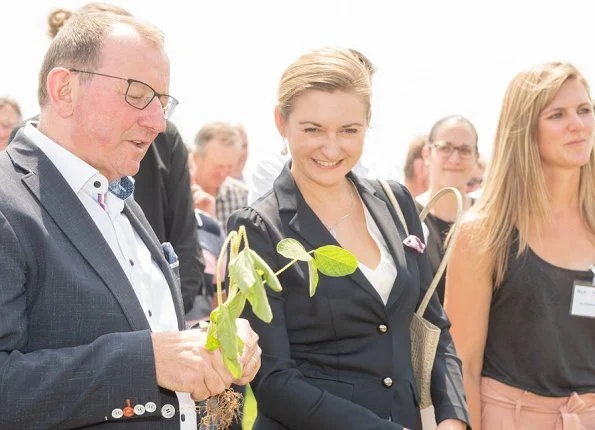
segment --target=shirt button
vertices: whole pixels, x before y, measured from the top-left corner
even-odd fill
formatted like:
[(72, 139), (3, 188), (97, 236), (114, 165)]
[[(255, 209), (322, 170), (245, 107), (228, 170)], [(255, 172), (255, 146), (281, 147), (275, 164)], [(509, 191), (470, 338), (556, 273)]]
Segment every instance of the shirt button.
[(101, 184), (100, 181), (95, 181), (93, 184), (94, 187), (96, 188), (100, 188)]
[(386, 333), (388, 329), (388, 328), (385, 324), (379, 324), (377, 328), (380, 333)]
[(392, 378), (388, 377), (385, 377), (383, 381), (383, 385), (386, 387), (391, 387), (393, 385), (393, 381)]
[(152, 311), (150, 310), (148, 310), (148, 313), (149, 317), (152, 317)]
[(156, 411), (156, 404), (153, 402), (149, 402), (145, 404), (145, 411), (148, 413), (152, 413)]
[(123, 417), (123, 413), (122, 409), (117, 408), (113, 410), (111, 414), (114, 419), (118, 419)]
[(143, 415), (145, 412), (145, 406), (141, 404), (136, 404), (134, 408), (134, 411), (136, 415)]
[(185, 422), (185, 415), (183, 414), (181, 414), (181, 418), (180, 416), (182, 422)]
[(131, 259), (129, 259), (129, 262), (130, 266), (134, 266), (134, 261)]

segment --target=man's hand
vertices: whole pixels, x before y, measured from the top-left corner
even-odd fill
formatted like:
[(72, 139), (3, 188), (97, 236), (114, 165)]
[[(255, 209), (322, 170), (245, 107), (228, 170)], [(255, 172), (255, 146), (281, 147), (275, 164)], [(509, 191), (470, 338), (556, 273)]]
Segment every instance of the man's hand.
[(197, 184), (193, 184), (191, 187), (192, 195), (195, 208), (203, 211), (215, 218), (216, 218), (216, 201), (215, 197), (205, 191)]
[(238, 335), (244, 343), (244, 348), (240, 360), (243, 371), (243, 376), (235, 381), (224, 364), (220, 351), (207, 351), (204, 346), (208, 335), (204, 330), (188, 330), (180, 332), (172, 332), (152, 333), (153, 348), (157, 381), (158, 385), (169, 390), (190, 393), (193, 399), (199, 401), (221, 393), (233, 383), (240, 385), (244, 385), (252, 381), (261, 366), (261, 350), (258, 344), (258, 335), (252, 330), (248, 321), (244, 319), (236, 319)]
[(200, 401), (221, 393), (231, 385), (233, 378), (225, 367), (220, 351), (207, 351), (204, 347), (206, 341), (207, 333), (201, 330), (189, 330), (180, 332), (171, 332), (151, 333), (155, 362), (156, 376), (158, 385), (169, 390), (190, 393), (194, 400)]
[(248, 321), (244, 319), (236, 319), (236, 323), (237, 333), (244, 343), (244, 348), (240, 361), (242, 365), (243, 373), (242, 377), (232, 382), (238, 386), (247, 384), (253, 380), (261, 366), (261, 349), (258, 345), (258, 336), (252, 329)]

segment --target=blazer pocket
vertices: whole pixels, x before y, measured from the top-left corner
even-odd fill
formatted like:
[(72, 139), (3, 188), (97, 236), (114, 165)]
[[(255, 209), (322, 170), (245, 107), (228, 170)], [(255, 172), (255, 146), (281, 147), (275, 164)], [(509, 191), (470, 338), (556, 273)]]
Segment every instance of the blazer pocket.
[(353, 395), (354, 387), (352, 383), (330, 379), (304, 376), (306, 381), (314, 386), (331, 394), (342, 398), (351, 401), (353, 400)]

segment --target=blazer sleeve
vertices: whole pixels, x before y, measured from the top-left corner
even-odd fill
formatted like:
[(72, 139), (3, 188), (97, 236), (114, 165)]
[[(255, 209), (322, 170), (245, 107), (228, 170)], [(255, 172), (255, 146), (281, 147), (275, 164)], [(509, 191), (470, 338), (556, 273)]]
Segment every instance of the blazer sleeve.
[[(437, 423), (447, 419), (458, 419), (469, 425), (470, 421), (466, 401), (462, 375), (462, 364), (456, 353), (454, 344), (449, 331), (450, 323), (440, 303), (438, 295), (434, 293), (425, 312), (425, 318), (441, 329), (441, 333), (433, 368), (431, 384), (431, 394)], [(409, 232), (423, 240), (424, 236), (419, 217), (412, 197), (405, 187), (393, 181), (391, 186), (403, 211), (408, 226)], [(421, 289), (420, 297), (417, 307), (421, 303), (428, 289), (433, 278), (429, 261), (426, 253), (418, 254), (418, 264), (420, 273)]]
[[(251, 385), (258, 403), (259, 412), (291, 429), (337, 429), (356, 428), (360, 430), (376, 430), (403, 429), (402, 425), (380, 418), (369, 409), (324, 391), (307, 382), (292, 360), (284, 310), (284, 292), (277, 293), (267, 288), (267, 292), (273, 315), (271, 323), (265, 323), (255, 316), (248, 305), (243, 313), (259, 336), (259, 344), (262, 349), (262, 367)], [(241, 225), (245, 226), (250, 246), (256, 252), (276, 271), (282, 267), (275, 251), (277, 242), (282, 239), (280, 232), (273, 226), (269, 226), (258, 213), (250, 207), (234, 212), (228, 222), (228, 231), (237, 230)], [(271, 217), (279, 217), (278, 212)], [(299, 287), (308, 288), (307, 284)]]
[[(28, 332), (27, 307), (30, 294), (34, 294), (36, 274), (34, 250), (22, 245), (5, 216), (0, 211), (0, 429), (57, 428), (79, 428), (113, 419), (111, 415), (113, 409), (126, 407), (126, 398), (138, 402), (154, 402), (159, 412), (164, 399), (156, 381), (152, 344), (149, 330), (124, 333), (114, 333), (101, 336), (87, 344), (53, 349), (44, 349), (28, 352)], [(154, 415), (158, 419), (158, 412), (145, 414), (145, 418)], [(73, 330), (85, 329), (77, 326), (73, 321)], [(69, 309), (56, 309), (56, 312), (69, 312)]]

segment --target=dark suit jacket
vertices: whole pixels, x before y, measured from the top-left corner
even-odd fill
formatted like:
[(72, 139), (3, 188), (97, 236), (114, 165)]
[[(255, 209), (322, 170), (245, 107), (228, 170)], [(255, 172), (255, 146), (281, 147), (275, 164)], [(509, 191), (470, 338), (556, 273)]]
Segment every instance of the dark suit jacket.
[[(176, 394), (159, 388), (156, 383), (150, 327), (132, 287), (112, 251), (80, 201), (50, 160), (20, 132), (4, 153), (0, 151), (0, 429), (108, 428), (117, 429), (154, 429), (179, 428), (179, 414), (168, 420), (161, 417), (162, 404), (173, 404), (178, 412)], [(182, 303), (178, 285), (157, 238), (134, 200), (127, 199), (124, 210), (132, 226), (145, 243), (166, 277), (173, 297), (180, 329), (184, 327)], [(112, 409), (125, 407), (128, 399), (132, 405), (154, 402), (157, 411), (128, 419), (112, 420)]]
[[(141, 162), (139, 171), (135, 176), (135, 187), (134, 198), (142, 209), (150, 225), (161, 242), (167, 241), (171, 243), (179, 257), (182, 295), (185, 312), (190, 310), (195, 298), (205, 287), (205, 281), (203, 277), (205, 264), (201, 249), (197, 239), (197, 227), (190, 187), (186, 148), (176, 126), (168, 120), (166, 130), (158, 135)], [(13, 140), (17, 133), (27, 122), (23, 122), (12, 130), (9, 142)], [(38, 120), (33, 116), (32, 120)]]
[[(254, 430), (303, 429), (399, 429), (403, 426), (412, 429), (421, 429), (418, 399), (411, 363), (409, 326), (412, 315), (431, 281), (431, 274), (426, 256), (403, 246), (406, 234), (379, 184), (348, 174), (382, 233), (397, 267), (397, 277), (386, 306), (374, 288), (360, 270), (347, 277), (331, 278), (321, 274), (316, 295), (310, 299), (308, 291), (307, 267), (300, 262), (279, 276), (284, 291), (275, 293), (267, 289), (274, 317), (270, 324), (263, 323), (247, 309), (246, 316), (260, 337), (262, 351), (262, 367), (252, 384), (258, 404), (258, 415)], [(245, 224), (250, 247), (260, 254), (274, 270), (280, 269), (289, 261), (275, 252), (275, 246), (282, 238), (295, 238), (309, 250), (328, 244), (338, 244), (304, 200), (286, 165), (274, 184), (273, 190), (254, 203), (253, 207), (236, 212), (229, 221), (230, 230)], [(460, 361), (456, 356), (449, 330), (449, 323), (436, 297), (434, 297), (425, 316), (442, 329), (441, 337), (432, 377), (432, 394), (438, 422), (453, 417), (468, 422)], [(414, 204), (407, 190), (394, 182), (392, 187), (401, 205), (411, 233), (423, 238), (421, 227)]]

